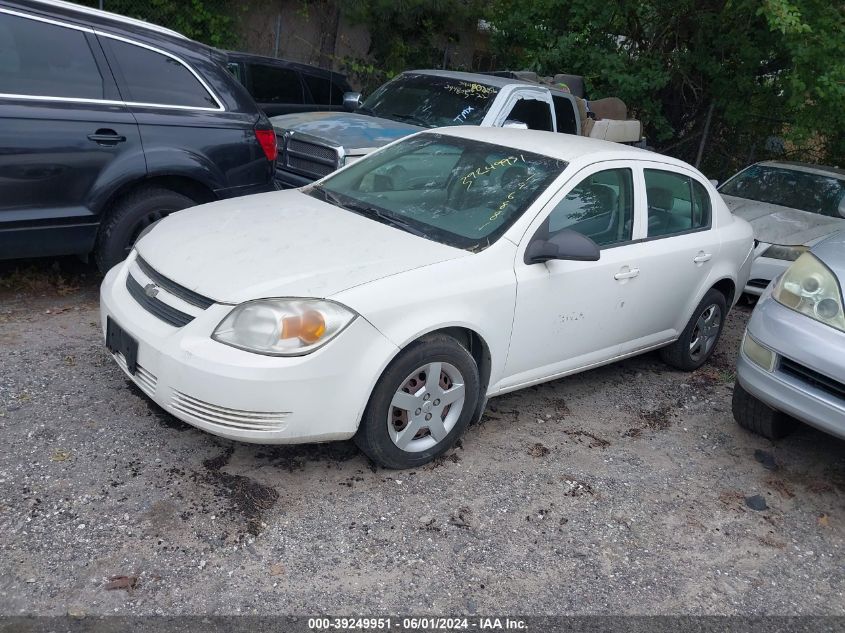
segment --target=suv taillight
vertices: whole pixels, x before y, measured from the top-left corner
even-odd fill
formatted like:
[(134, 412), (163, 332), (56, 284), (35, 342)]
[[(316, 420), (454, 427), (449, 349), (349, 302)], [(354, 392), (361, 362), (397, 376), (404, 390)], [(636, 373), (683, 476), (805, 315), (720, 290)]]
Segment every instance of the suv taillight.
[(266, 158), (271, 162), (276, 160), (278, 153), (277, 141), (274, 129), (255, 129), (255, 135), (257, 140), (265, 154)]

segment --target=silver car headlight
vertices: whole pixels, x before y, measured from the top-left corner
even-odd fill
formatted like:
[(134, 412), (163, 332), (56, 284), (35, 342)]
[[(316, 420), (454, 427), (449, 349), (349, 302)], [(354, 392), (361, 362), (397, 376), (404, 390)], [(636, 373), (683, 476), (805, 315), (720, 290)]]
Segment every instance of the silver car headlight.
[(249, 301), (236, 306), (221, 322), (212, 334), (213, 340), (241, 349), (260, 354), (278, 356), (295, 356), (307, 354), (323, 346), (335, 337), (355, 319), (356, 313), (336, 302), (314, 299), (280, 298)]
[(763, 257), (789, 261), (795, 261), (804, 253), (808, 251), (808, 247), (800, 245), (793, 246), (779, 245), (772, 245), (765, 250), (762, 254)]
[(773, 298), (787, 307), (840, 330), (845, 331), (845, 315), (843, 311), (843, 295), (836, 276), (818, 259), (810, 253), (803, 253), (779, 279), (772, 292)]

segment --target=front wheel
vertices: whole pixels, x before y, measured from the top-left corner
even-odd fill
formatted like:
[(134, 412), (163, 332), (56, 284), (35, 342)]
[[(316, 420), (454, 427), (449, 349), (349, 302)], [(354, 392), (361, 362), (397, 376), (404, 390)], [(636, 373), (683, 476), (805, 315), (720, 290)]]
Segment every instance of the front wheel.
[(411, 344), (389, 365), (374, 389), (355, 438), (356, 445), (374, 461), (387, 468), (402, 469), (417, 467), (431, 461), (449, 449), (464, 432), (475, 412), (479, 396), (479, 377), (477, 365), (470, 353), (453, 338), (443, 335), (433, 335)]
[(725, 296), (717, 290), (711, 288), (701, 301), (678, 339), (671, 345), (660, 350), (662, 359), (668, 364), (683, 371), (691, 371), (697, 369), (707, 361), (712, 354), (719, 339), (727, 312), (727, 306)]

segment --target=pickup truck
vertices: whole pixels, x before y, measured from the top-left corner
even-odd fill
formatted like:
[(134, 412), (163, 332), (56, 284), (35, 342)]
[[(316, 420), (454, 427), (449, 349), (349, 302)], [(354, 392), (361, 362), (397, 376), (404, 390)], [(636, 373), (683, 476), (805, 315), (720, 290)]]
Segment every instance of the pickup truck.
[[(347, 93), (344, 97), (345, 112), (307, 112), (271, 117), (277, 136), (279, 151), (275, 169), (275, 183), (280, 189), (303, 186), (395, 140), (427, 128), (457, 125), (471, 125), (491, 127), (518, 127), (587, 136), (620, 142), (643, 144), (640, 121), (627, 119), (627, 109), (621, 100), (613, 98), (590, 102), (575, 96), (564, 87), (549, 86), (512, 77), (437, 70), (406, 71), (380, 87), (363, 104), (358, 93)], [(599, 105), (603, 105), (607, 117), (598, 117)]]

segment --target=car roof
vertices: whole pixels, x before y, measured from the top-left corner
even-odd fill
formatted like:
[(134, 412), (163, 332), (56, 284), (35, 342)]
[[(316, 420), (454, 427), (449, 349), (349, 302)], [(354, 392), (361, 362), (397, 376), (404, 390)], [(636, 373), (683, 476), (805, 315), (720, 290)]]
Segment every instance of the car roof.
[(539, 84), (523, 80), (490, 75), (457, 71), (453, 71), (426, 69), (411, 70), (403, 71), (402, 75), (426, 75), (472, 82), (479, 83), (500, 88), (510, 85), (516, 84), (520, 84), (537, 87)]
[(303, 71), (317, 76), (339, 78), (346, 80), (347, 76), (343, 73), (324, 68), (314, 65), (273, 57), (237, 51), (226, 50), (221, 52), (231, 59), (245, 62), (260, 63), (275, 65), (279, 65)]
[(618, 143), (580, 136), (547, 131), (492, 127), (466, 126), (450, 126), (427, 131), (445, 135), (491, 143), (540, 154), (570, 162), (588, 155), (603, 154), (600, 160), (623, 159), (657, 161), (692, 170), (690, 165), (677, 159), (645, 150)]
[(192, 50), (199, 53), (211, 55), (216, 49), (190, 39), (178, 32), (149, 22), (60, 0), (11, 0), (3, 5), (8, 8), (26, 10), (35, 15), (62, 20), (90, 27), (100, 28), (107, 32), (125, 36), (129, 34), (154, 39), (157, 44), (169, 43), (184, 49)]
[(845, 170), (837, 167), (821, 165), (795, 161), (761, 161), (758, 165), (777, 167), (832, 177), (840, 179), (845, 179)]

